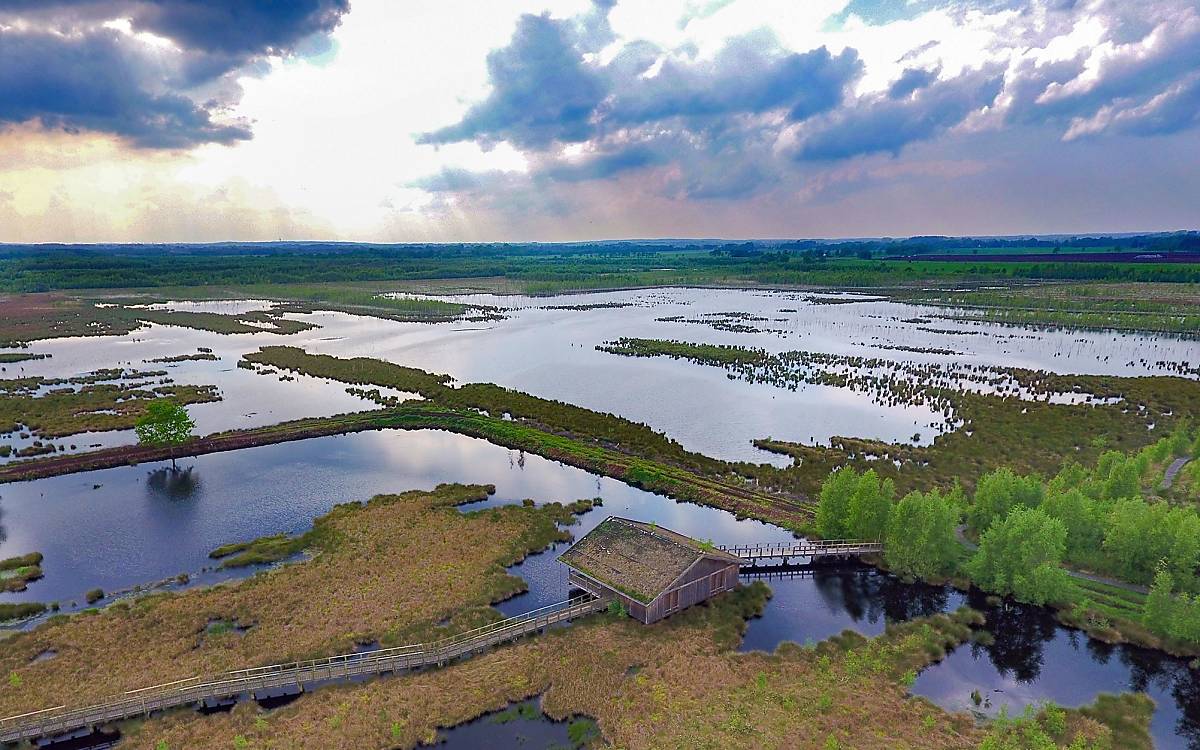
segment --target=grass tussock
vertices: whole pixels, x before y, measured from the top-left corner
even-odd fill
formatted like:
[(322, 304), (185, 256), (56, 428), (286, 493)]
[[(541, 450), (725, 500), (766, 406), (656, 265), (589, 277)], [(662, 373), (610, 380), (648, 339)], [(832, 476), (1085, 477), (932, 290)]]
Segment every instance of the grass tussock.
[(21, 602), (17, 603), (0, 603), (0, 622), (22, 620), (43, 613), (47, 608), (45, 604), (34, 602)]
[(1048, 703), (1040, 707), (1029, 706), (1022, 715), (1015, 717), (1002, 715), (993, 721), (979, 746), (980, 750), (1055, 750), (1059, 748), (1106, 750), (1152, 750), (1153, 742), (1148, 730), (1153, 712), (1153, 701), (1143, 693), (1129, 693), (1120, 695), (1101, 694), (1093, 704), (1075, 709), (1067, 709)]
[[(556, 523), (570, 516), (559, 504), (536, 508), (516, 506), (463, 514), (455, 506), (487, 497), (489, 486), (443, 484), (434, 490), (377, 496), (366, 503), (340, 505), (317, 521), (307, 543), (313, 558), (267, 571), (239, 583), (117, 602), (89, 616), (62, 617), (0, 643), (0, 673), (18, 673), (22, 688), (0, 690), (0, 715), (11, 715), (64, 703), (75, 705), (119, 692), (193, 675), (345, 652), (362, 642), (401, 643), (414, 631), (451, 618), (444, 631), (469, 627), (478, 619), (461, 615), (522, 591), (525, 583), (503, 569), (564, 535)], [(235, 638), (210, 636), (207, 626), (214, 621), (254, 623), (254, 627)], [(33, 656), (50, 648), (58, 654), (52, 661), (31, 662)]]
[(24, 591), (30, 582), (43, 578), (43, 572), (40, 565), (43, 559), (42, 552), (33, 552), (25, 555), (11, 557), (0, 561), (0, 585), (5, 591), (14, 592)]

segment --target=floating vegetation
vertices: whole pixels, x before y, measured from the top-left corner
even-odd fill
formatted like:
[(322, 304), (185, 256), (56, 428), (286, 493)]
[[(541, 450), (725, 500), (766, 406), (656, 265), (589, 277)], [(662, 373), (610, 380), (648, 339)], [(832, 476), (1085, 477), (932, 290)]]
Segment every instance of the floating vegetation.
[(233, 315), (205, 312), (136, 308), (119, 308), (139, 323), (151, 323), (189, 328), (223, 334), (234, 334), (267, 332), (283, 335), (293, 334), (317, 328), (315, 324), (283, 318), (279, 311), (256, 311)]
[(0, 363), (6, 364), (47, 359), (53, 355), (43, 353), (7, 352), (0, 352)]
[(757, 477), (761, 483), (813, 496), (826, 474), (847, 463), (893, 478), (899, 490), (950, 487), (956, 479), (969, 486), (987, 470), (1006, 465), (1025, 473), (1055, 474), (1066, 459), (1094, 461), (1105, 448), (1137, 449), (1158, 439), (1180, 420), (1200, 418), (1200, 383), (1173, 376), (1135, 377), (1054, 374), (1042, 371), (957, 363), (918, 363), (810, 352), (769, 353), (760, 349), (683, 342), (626, 338), (598, 347), (601, 351), (628, 356), (667, 356), (725, 368), (731, 377), (793, 389), (806, 385), (834, 386), (864, 393), (883, 406), (924, 405), (942, 414), (942, 433), (927, 447), (834, 436), (827, 447), (766, 439), (754, 442), (758, 447), (794, 457), (794, 464), (787, 468), (738, 466), (740, 472)]
[(273, 563), (295, 556), (312, 542), (312, 535), (317, 533), (315, 529), (297, 537), (283, 534), (267, 536), (252, 541), (227, 544), (219, 547), (209, 553), (209, 558), (222, 560), (220, 568), (234, 568)]
[(696, 318), (687, 318), (681, 315), (656, 318), (656, 322), (666, 322), (705, 325), (720, 331), (735, 333), (769, 333), (782, 334), (787, 332), (781, 329), (775, 329), (751, 325), (751, 323), (761, 323), (770, 322), (768, 318), (744, 312), (716, 312), (705, 313)]
[[(464, 318), (471, 320), (493, 320), (503, 317), (495, 308), (482, 305), (471, 305), (397, 292), (383, 292), (333, 285), (268, 285), (254, 288), (265, 295), (277, 299), (321, 303), (316, 309), (362, 314), (405, 322), (444, 322)], [(308, 311), (315, 308), (292, 305), (293, 311)]]
[(949, 356), (966, 356), (965, 353), (950, 349), (931, 347), (918, 347), (902, 345), (868, 344), (863, 345), (868, 347), (883, 350)]
[[(869, 395), (882, 406), (926, 406), (943, 413), (946, 430), (957, 425), (952, 416), (957, 392), (964, 388), (1018, 398), (1049, 400), (1064, 397), (1034, 371), (956, 363), (926, 363), (796, 350), (773, 355), (762, 349), (650, 339), (623, 338), (597, 347), (600, 351), (625, 356), (649, 357), (662, 356), (725, 367), (735, 377), (754, 383), (763, 383), (794, 390), (803, 385), (817, 385), (844, 388)], [(881, 346), (877, 348), (952, 354), (950, 350)]]
[[(165, 383), (154, 385), (108, 382), (138, 378), (142, 379), (166, 375), (166, 371), (144, 371), (117, 369), (97, 372), (68, 379), (52, 379), (36, 377), (0, 381), (0, 434), (22, 430), (28, 434), (54, 438), (85, 432), (131, 429), (149, 402), (159, 398), (169, 398), (180, 404), (192, 404), (220, 401), (220, 396), (215, 386), (174, 385)], [(55, 448), (38, 445), (38, 451), (45, 453), (52, 452)], [(17, 450), (17, 455), (34, 455)]]
[(187, 361), (218, 361), (219, 357), (211, 353), (211, 349), (191, 354), (170, 356), (143, 360), (143, 362), (152, 363), (177, 363)]
[(1171, 333), (1192, 336), (1200, 335), (1200, 295), (1195, 284), (1067, 284), (1023, 287), (1019, 288), (911, 291), (896, 295), (900, 300), (951, 309), (938, 317), (955, 320), (977, 321), (1018, 326), (1036, 326), (1104, 330), (1129, 330)]
[(936, 328), (925, 326), (918, 326), (916, 330), (941, 335), (957, 335), (961, 336), (972, 335), (982, 335), (984, 331), (975, 331), (959, 329), (954, 329)]
[(549, 310), (559, 310), (582, 311), (605, 309), (618, 309), (636, 306), (632, 302), (604, 302), (602, 303), (572, 304), (542, 306), (542, 309)]
[(18, 458), (22, 458), (35, 457), (41, 455), (45, 455), (57, 452), (58, 448), (55, 444), (38, 440), (34, 440), (31, 444), (17, 449), (14, 451), (10, 450), (11, 454)]
[(5, 591), (15, 592), (26, 591), (28, 583), (43, 577), (43, 572), (40, 566), (44, 556), (39, 552), (33, 552), (25, 555), (11, 557), (0, 561), (0, 583)]

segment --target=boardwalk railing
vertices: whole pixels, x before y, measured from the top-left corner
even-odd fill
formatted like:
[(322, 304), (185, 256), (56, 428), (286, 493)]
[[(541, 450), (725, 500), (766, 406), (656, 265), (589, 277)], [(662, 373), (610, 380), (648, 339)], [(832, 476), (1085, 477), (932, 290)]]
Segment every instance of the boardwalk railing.
[(856, 556), (866, 554), (877, 554), (883, 552), (883, 543), (876, 541), (854, 540), (798, 540), (794, 542), (768, 543), (733, 546), (722, 546), (718, 548), (751, 563), (764, 559), (782, 559)]
[(61, 734), (179, 706), (284, 688), (303, 689), (306, 685), (358, 676), (370, 676), (447, 663), (560, 623), (598, 611), (608, 606), (607, 600), (585, 595), (433, 642), (232, 671), (209, 677), (194, 677), (127, 692), (90, 706), (70, 708), (62, 706), (0, 719), (0, 742), (7, 743)]

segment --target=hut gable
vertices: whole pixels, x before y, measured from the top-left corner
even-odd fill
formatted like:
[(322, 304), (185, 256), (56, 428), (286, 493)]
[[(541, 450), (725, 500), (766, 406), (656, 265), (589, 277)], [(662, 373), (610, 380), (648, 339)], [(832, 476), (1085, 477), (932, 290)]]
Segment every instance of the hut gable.
[(642, 603), (650, 603), (681, 578), (700, 561), (706, 558), (718, 559), (727, 565), (740, 563), (739, 558), (672, 531), (646, 523), (610, 516), (559, 557), (562, 562), (595, 580)]

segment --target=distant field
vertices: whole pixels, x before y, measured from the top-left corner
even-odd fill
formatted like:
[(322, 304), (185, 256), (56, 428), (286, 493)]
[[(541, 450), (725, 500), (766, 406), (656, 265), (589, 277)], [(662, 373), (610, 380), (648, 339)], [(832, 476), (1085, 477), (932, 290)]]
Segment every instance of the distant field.
[(1133, 252), (1117, 248), (1102, 250), (1090, 249), (1086, 251), (1068, 250), (1060, 252), (1048, 252), (1043, 248), (1031, 248), (1023, 250), (992, 248), (982, 248), (965, 251), (926, 254), (915, 256), (908, 256), (904, 259), (935, 261), (952, 261), (967, 262), (983, 260), (990, 262), (1106, 263), (1182, 263), (1191, 264), (1200, 263), (1200, 253), (1158, 253), (1150, 251)]
[(863, 248), (864, 257), (835, 245), (804, 250), (676, 247), (634, 245), (585, 249), (544, 246), (381, 248), (362, 246), (325, 253), (285, 254), (210, 253), (187, 255), (121, 254), (99, 251), (46, 251), (0, 257), (0, 291), (23, 292), (93, 289), (158, 289), (166, 287), (246, 287), (291, 286), (295, 298), (363, 304), (356, 290), (313, 286), (329, 283), (504, 279), (511, 291), (538, 294), (591, 290), (679, 285), (763, 285), (892, 288), (942, 283), (978, 283), (1037, 280), (1200, 282), (1200, 254), (1135, 259), (1127, 253), (999, 254), (884, 256), (892, 250)]

